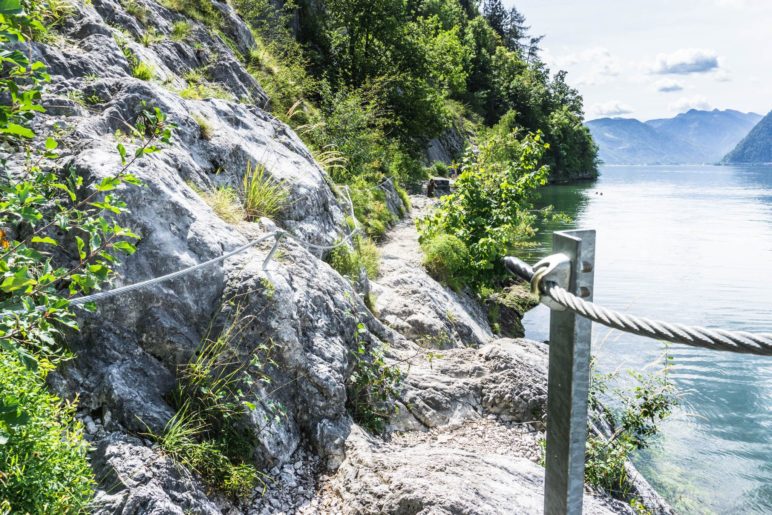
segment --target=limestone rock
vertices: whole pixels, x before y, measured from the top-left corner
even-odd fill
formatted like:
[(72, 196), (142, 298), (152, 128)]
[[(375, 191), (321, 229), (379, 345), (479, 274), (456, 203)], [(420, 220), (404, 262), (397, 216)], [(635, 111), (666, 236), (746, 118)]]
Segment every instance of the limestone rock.
[[(347, 443), (347, 458), (332, 483), (343, 500), (343, 514), (453, 514), (482, 515), (506, 513), (529, 514), (541, 514), (543, 509), (543, 469), (527, 459), (471, 452), (439, 445), (423, 444), (408, 447), (394, 446), (376, 441), (359, 432), (353, 432)], [(632, 513), (632, 510), (621, 511), (619, 506), (610, 507), (611, 502), (585, 495), (584, 512), (590, 514)]]
[(221, 509), (207, 497), (202, 486), (196, 479), (173, 463), (171, 459), (144, 445), (138, 439), (118, 434), (111, 434), (99, 443), (92, 457), (92, 465), (98, 478), (100, 478), (104, 489), (98, 493), (93, 503), (92, 512), (99, 515), (118, 514), (124, 515), (155, 514), (175, 514), (194, 513), (215, 515), (222, 513)]

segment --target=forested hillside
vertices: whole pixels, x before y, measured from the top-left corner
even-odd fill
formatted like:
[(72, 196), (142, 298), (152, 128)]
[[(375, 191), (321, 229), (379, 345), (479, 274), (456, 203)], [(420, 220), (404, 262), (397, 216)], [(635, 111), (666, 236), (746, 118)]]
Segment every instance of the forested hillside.
[(772, 112), (769, 112), (734, 149), (725, 156), (723, 162), (730, 164), (751, 164), (772, 163)]
[[(474, 141), (485, 137), (485, 130), (511, 111), (507, 123), (521, 134), (540, 131), (550, 147), (543, 161), (550, 166), (553, 181), (596, 175), (596, 149), (588, 132), (583, 126), (582, 97), (565, 82), (565, 72), (552, 74), (539, 57), (539, 37), (531, 36), (523, 15), (514, 8), (507, 12), (499, 0), (487, 0), (481, 7), (475, 1), (404, 0), (331, 0), (323, 2), (304, 0), (288, 3), (277, 13), (268, 1), (234, 0), (236, 7), (257, 29), (266, 51), (255, 56), (253, 66), (264, 73), (274, 113), (296, 127), (309, 144), (335, 164), (333, 177), (350, 181), (371, 176), (394, 176), (409, 185), (428, 175), (422, 166), (425, 148), (434, 139), (450, 133)], [(452, 158), (459, 159), (464, 148), (449, 149)]]

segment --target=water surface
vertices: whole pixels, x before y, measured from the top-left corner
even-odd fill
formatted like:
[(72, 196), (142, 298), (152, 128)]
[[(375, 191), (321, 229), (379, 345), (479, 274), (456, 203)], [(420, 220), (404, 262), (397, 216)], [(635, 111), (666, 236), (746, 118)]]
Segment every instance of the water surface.
[[(772, 333), (772, 167), (695, 166), (691, 167), (604, 167), (597, 182), (545, 188), (541, 203), (554, 205), (574, 218), (571, 224), (546, 224), (530, 260), (550, 253), (552, 230), (568, 228), (597, 229), (595, 301), (614, 309), (627, 311), (644, 316), (711, 327)], [(680, 408), (663, 426), (662, 436), (652, 449), (637, 458), (641, 469), (654, 486), (683, 513), (772, 513), (772, 359), (717, 352), (683, 346), (671, 346), (674, 365), (671, 374), (680, 394)], [(660, 343), (594, 326), (593, 350), (602, 371), (640, 369), (659, 359), (665, 347)], [(525, 324), (528, 337), (547, 340), (548, 310), (541, 306), (526, 315)]]

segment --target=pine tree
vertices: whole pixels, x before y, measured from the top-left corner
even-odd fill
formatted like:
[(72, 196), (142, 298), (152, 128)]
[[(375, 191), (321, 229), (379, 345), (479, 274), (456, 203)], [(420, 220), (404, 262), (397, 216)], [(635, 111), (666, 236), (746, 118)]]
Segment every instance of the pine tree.
[(485, 0), (483, 13), (490, 26), (500, 35), (504, 38), (508, 20), (508, 14), (501, 1), (502, 0)]
[(526, 19), (524, 15), (517, 10), (516, 7), (512, 7), (507, 16), (507, 22), (505, 26), (504, 37), (505, 44), (509, 49), (521, 52), (525, 51), (525, 45), (521, 42), (528, 38), (528, 32), (530, 27), (525, 24)]

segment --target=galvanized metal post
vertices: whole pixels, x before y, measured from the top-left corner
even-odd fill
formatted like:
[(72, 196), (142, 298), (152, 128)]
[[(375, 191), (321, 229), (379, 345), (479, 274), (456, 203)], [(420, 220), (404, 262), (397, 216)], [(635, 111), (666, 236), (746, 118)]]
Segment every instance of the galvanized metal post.
[[(551, 310), (550, 327), (546, 461), (544, 511), (547, 515), (582, 514), (585, 449), (587, 434), (587, 418), (590, 366), (591, 322), (569, 311)], [(592, 300), (594, 280), (595, 242), (595, 230), (579, 230), (553, 233), (553, 252), (566, 254), (572, 261), (571, 276), (568, 291), (588, 301)]]

